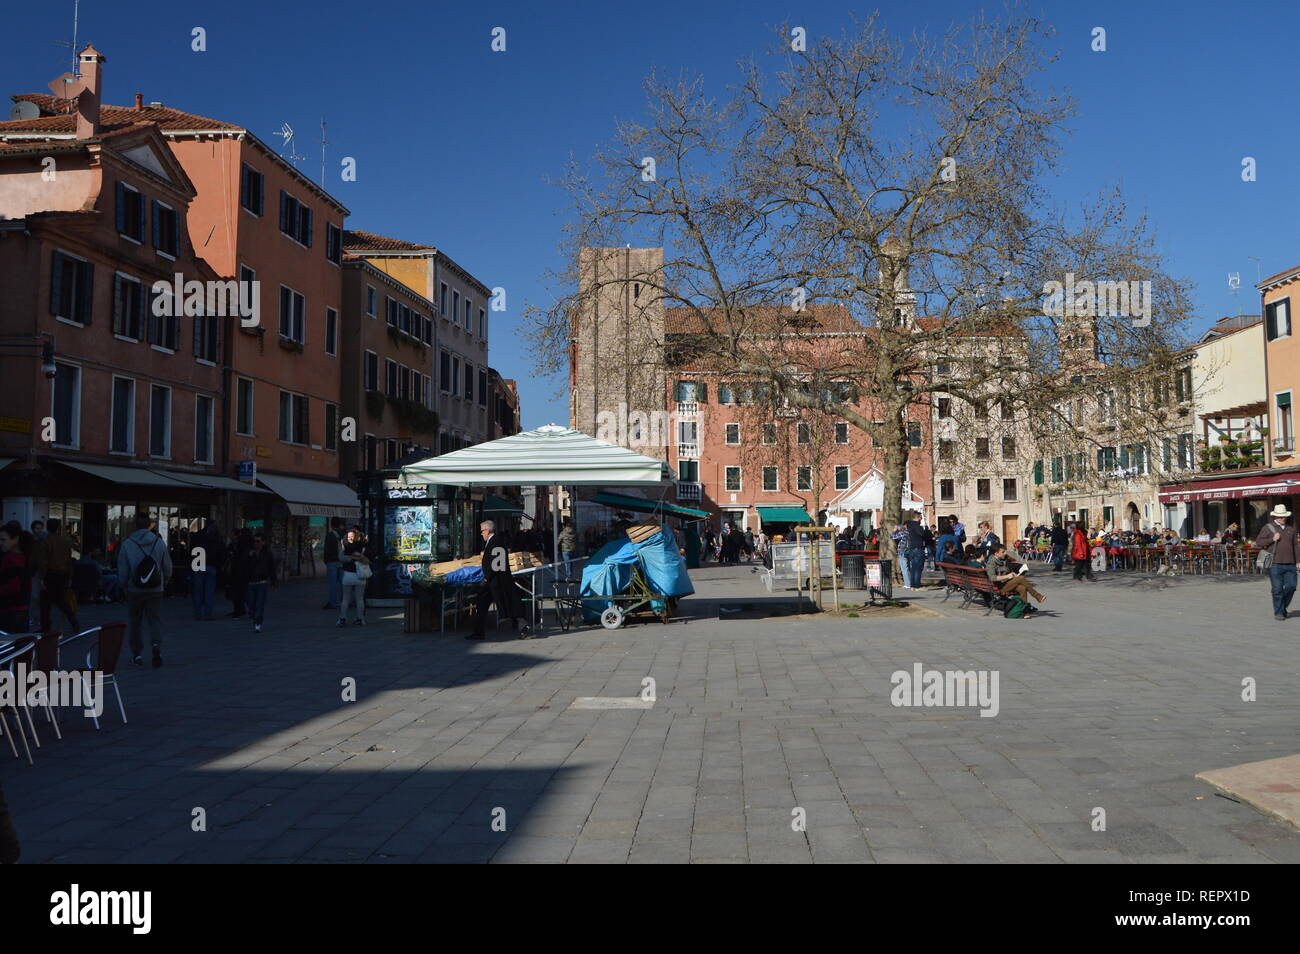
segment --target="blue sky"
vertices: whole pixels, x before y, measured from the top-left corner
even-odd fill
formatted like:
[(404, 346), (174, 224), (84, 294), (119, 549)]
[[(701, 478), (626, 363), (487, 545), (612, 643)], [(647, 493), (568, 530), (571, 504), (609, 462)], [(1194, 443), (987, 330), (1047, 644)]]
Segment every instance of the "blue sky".
[[(614, 118), (640, 116), (644, 101), (640, 85), (649, 69), (699, 71), (716, 91), (734, 78), (737, 59), (766, 50), (772, 25), (789, 20), (815, 34), (840, 31), (850, 10), (881, 9), (885, 25), (897, 32), (938, 28), (999, 4), (934, 0), (868, 4), (657, 0), (649, 4), (509, 2), (249, 2), (191, 3), (82, 0), (78, 41), (91, 41), (106, 55), (106, 100), (129, 104), (134, 96), (245, 125), (270, 144), (284, 121), (297, 131), (302, 170), (319, 177), (319, 119), (329, 124), (328, 188), (352, 210), (349, 226), (439, 246), (490, 286), (506, 287), (509, 310), (493, 316), (491, 362), (503, 375), (520, 380), (525, 427), (568, 419), (562, 382), (539, 379), (515, 331), (525, 303), (550, 301), (544, 273), (555, 265), (560, 227), (570, 212), (555, 179), (571, 154), (584, 159), (611, 135)], [(1049, 82), (1072, 93), (1080, 105), (1060, 173), (1048, 186), (1069, 207), (1118, 181), (1133, 210), (1149, 213), (1172, 271), (1197, 284), (1198, 329), (1227, 313), (1258, 311), (1254, 279), (1300, 263), (1296, 238), (1298, 125), (1294, 120), (1295, 66), (1285, 49), (1300, 25), (1300, 3), (1272, 0), (1231, 9), (1210, 0), (1098, 2), (1075, 0), (1033, 5), (1057, 30), (1060, 55)], [(8, 8), (0, 48), (0, 93), (38, 91), (69, 66), (73, 0), (51, 0)], [(356, 157), (358, 181), (338, 181), (340, 157)], [(507, 53), (490, 52), (490, 31), (507, 28)], [(191, 52), (191, 28), (207, 30), (207, 53)], [(1107, 29), (1107, 52), (1089, 48), (1095, 25)], [(1245, 155), (1257, 160), (1257, 182), (1240, 180)], [(1227, 273), (1240, 272), (1243, 287), (1234, 300)]]

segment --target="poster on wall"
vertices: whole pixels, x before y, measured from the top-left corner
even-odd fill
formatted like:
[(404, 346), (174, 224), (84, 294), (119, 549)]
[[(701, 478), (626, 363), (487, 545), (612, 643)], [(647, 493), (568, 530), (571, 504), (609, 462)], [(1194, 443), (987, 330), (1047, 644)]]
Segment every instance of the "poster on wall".
[(404, 507), (389, 507), (385, 513), (384, 541), (385, 555), (392, 560), (430, 560), (433, 556), (434, 521), (433, 508), (428, 506)]

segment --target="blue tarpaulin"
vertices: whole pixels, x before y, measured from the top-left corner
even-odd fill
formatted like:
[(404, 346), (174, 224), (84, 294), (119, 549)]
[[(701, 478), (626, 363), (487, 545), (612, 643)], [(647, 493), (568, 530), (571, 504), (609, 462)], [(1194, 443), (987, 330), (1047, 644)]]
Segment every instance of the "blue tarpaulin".
[[(623, 535), (606, 544), (590, 556), (583, 570), (580, 594), (584, 597), (597, 597), (583, 600), (584, 616), (589, 620), (599, 615), (602, 610), (612, 604), (610, 600), (598, 598), (618, 595), (628, 588), (635, 568), (639, 568), (651, 593), (660, 596), (686, 596), (694, 592), (685, 563), (679, 552), (675, 538), (671, 532), (661, 526), (660, 532), (639, 544)], [(666, 603), (661, 599), (651, 600), (652, 609), (661, 613)]]
[(445, 575), (445, 582), (449, 584), (469, 584), (482, 582), (483, 576), (481, 564), (462, 567)]

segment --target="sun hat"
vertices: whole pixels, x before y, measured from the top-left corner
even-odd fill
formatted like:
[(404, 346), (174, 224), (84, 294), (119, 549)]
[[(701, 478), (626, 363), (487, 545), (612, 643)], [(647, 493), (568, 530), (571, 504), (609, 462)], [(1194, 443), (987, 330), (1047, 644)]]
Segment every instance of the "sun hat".
[(1274, 507), (1269, 516), (1276, 517), (1287, 517), (1291, 516), (1291, 512), (1286, 508), (1284, 504), (1279, 504)]

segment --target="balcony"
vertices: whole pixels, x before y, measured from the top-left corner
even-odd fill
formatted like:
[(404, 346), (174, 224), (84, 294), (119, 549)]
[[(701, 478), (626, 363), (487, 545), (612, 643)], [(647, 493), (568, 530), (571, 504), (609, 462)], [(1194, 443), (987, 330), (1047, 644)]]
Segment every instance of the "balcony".
[(676, 485), (676, 496), (679, 501), (700, 501), (702, 494), (702, 485), (697, 482), (689, 482), (679, 481)]
[(698, 444), (694, 442), (677, 444), (677, 453), (678, 459), (699, 459), (699, 451)]
[(693, 418), (698, 416), (699, 410), (699, 406), (698, 402), (677, 402), (677, 414), (679, 418)]

